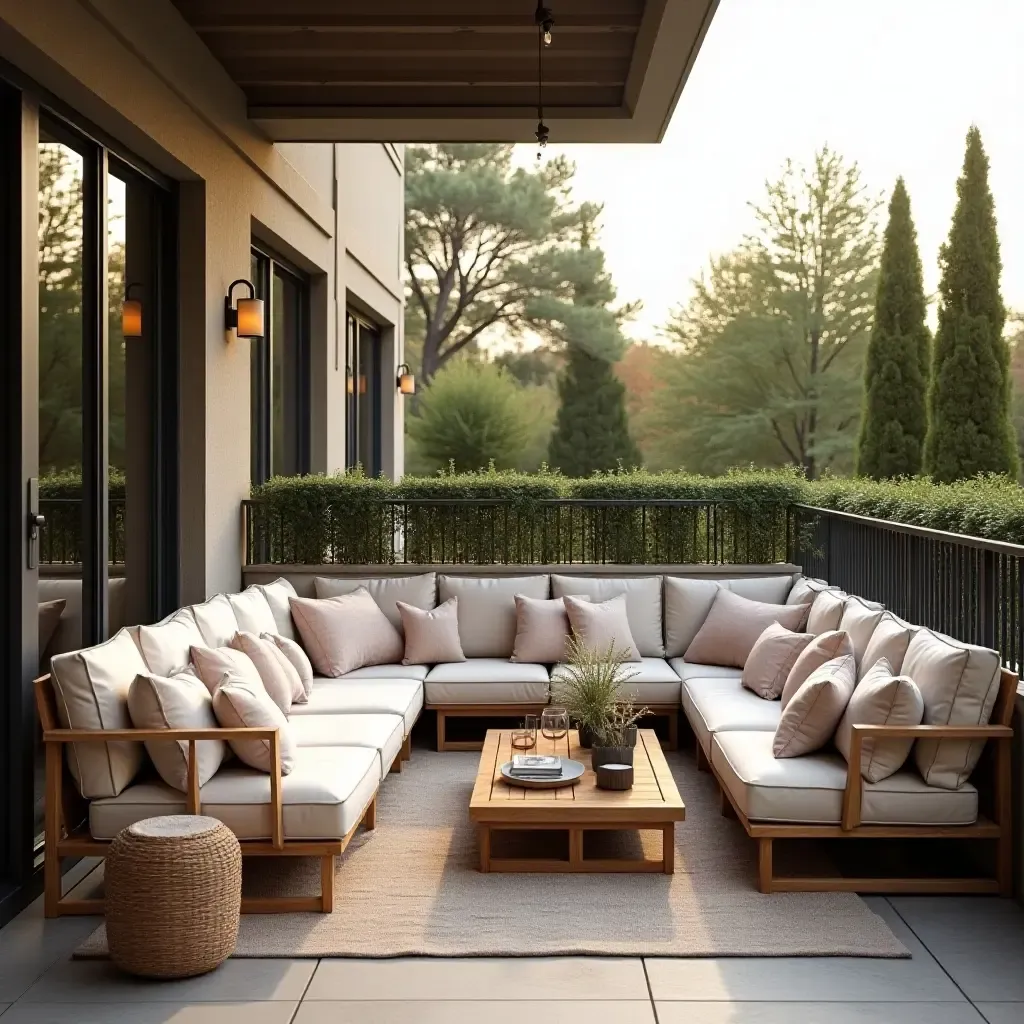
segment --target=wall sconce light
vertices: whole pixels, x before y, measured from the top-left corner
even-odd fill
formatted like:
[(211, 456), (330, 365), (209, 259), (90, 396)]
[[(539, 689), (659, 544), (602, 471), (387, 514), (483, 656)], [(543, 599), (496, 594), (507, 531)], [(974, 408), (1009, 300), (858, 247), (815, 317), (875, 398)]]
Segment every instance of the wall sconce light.
[(346, 381), (346, 393), (353, 396), (355, 389), (353, 370), (351, 365), (346, 365), (345, 369)]
[(415, 394), (415, 377), (407, 363), (403, 363), (398, 366), (397, 371), (396, 385), (398, 392), (404, 395), (411, 395)]
[(132, 282), (126, 286), (122, 308), (122, 334), (123, 338), (136, 337), (141, 337), (143, 333), (142, 320), (143, 311), (141, 299), (132, 298), (133, 289), (141, 289), (142, 285), (137, 282)]
[[(265, 334), (264, 300), (256, 298), (254, 285), (246, 279), (239, 279), (230, 284), (225, 301), (225, 329), (229, 331), (234, 329), (238, 338), (262, 338)], [(244, 285), (249, 291), (249, 296), (238, 299), (236, 304), (232, 306), (232, 294), (237, 285)]]

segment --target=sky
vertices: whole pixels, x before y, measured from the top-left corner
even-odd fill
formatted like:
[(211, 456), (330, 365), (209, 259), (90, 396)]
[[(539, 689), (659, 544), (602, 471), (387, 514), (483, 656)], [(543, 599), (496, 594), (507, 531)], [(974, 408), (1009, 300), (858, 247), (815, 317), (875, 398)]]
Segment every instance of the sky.
[[(937, 252), (949, 229), (968, 127), (978, 124), (991, 164), (990, 178), (1002, 247), (1004, 300), (1010, 308), (1024, 309), (1024, 0), (722, 0), (662, 142), (654, 145), (557, 145), (558, 120), (548, 118), (553, 140), (547, 152), (566, 154), (578, 164), (574, 197), (604, 202), (602, 243), (621, 300), (642, 299), (645, 309), (627, 331), (637, 341), (655, 341), (672, 308), (686, 299), (710, 255), (729, 251), (753, 225), (748, 202), (762, 198), (766, 179), (775, 179), (787, 157), (805, 163), (823, 143), (859, 164), (866, 188), (887, 198), (898, 175), (907, 180), (928, 293), (938, 286)], [(536, 160), (536, 145), (517, 147), (516, 163), (528, 164)]]

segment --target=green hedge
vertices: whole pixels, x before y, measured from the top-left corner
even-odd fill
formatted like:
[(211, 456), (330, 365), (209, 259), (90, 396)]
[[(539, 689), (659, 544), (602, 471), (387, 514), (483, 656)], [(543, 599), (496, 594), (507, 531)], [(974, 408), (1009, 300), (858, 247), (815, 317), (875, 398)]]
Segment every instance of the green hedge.
[[(797, 502), (994, 539), (1024, 543), (1024, 493), (1014, 482), (994, 477), (943, 486), (921, 479), (893, 482), (830, 478), (808, 483), (795, 471), (747, 469), (716, 477), (634, 470), (572, 480), (553, 473), (523, 474), (493, 471), (406, 478), (398, 483), (354, 474), (275, 479), (255, 489), (249, 557), (253, 562), (378, 564), (394, 561), (492, 563), (598, 562), (644, 564), (699, 562), (715, 559), (726, 562), (770, 562), (786, 559), (787, 508)], [(653, 502), (663, 499), (688, 499), (709, 503), (701, 507), (550, 507), (541, 501), (552, 497)], [(499, 499), (494, 505), (432, 504), (433, 499)]]

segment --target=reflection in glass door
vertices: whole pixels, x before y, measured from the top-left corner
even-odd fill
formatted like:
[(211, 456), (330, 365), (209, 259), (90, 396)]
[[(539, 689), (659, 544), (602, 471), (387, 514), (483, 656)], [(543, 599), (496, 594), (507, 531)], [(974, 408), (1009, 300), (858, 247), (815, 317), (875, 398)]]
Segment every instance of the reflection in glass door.
[(382, 468), (381, 406), (382, 400), (382, 344), (379, 330), (350, 312), (347, 316), (347, 397), (348, 405), (347, 428), (347, 465), (351, 468), (359, 465), (367, 476), (380, 475)]

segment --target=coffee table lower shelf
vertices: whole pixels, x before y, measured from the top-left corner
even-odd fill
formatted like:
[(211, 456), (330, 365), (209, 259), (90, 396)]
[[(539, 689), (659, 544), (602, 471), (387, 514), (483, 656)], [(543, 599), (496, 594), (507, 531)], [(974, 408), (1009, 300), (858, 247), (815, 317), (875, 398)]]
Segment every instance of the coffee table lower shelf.
[[(606, 873), (657, 873), (672, 874), (674, 870), (674, 822), (660, 824), (648, 822), (639, 823), (587, 824), (569, 826), (559, 823), (545, 824), (503, 823), (478, 823), (478, 830), (481, 872)], [(662, 855), (660, 859), (638, 858), (584, 858), (584, 832), (605, 830), (660, 830), (662, 834)], [(560, 831), (568, 833), (568, 859), (562, 859), (533, 857), (519, 858), (492, 857), (492, 831), (502, 830), (519, 832), (540, 831)]]

